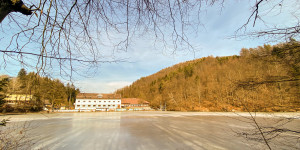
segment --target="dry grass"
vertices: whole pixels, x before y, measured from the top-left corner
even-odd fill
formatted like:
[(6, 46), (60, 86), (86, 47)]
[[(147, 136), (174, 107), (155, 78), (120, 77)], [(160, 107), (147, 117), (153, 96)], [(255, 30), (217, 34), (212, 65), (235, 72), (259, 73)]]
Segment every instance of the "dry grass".
[(29, 137), (27, 133), (31, 128), (30, 122), (7, 122), (5, 126), (0, 126), (0, 149), (2, 150), (21, 149), (31, 149), (31, 147), (33, 144), (31, 138), (32, 137)]

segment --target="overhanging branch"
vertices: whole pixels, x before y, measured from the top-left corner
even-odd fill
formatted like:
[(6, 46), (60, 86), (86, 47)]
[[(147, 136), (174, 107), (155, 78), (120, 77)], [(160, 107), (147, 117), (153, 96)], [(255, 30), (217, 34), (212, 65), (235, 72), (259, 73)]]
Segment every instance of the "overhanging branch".
[(49, 56), (33, 53), (28, 52), (12, 51), (4, 50), (0, 50), (0, 52), (5, 53), (9, 53), (22, 54), (35, 56), (47, 58), (61, 60), (67, 60), (80, 62), (91, 63), (106, 63), (121, 62), (125, 62), (124, 60), (108, 61), (91, 60), (85, 60), (73, 58), (61, 57)]

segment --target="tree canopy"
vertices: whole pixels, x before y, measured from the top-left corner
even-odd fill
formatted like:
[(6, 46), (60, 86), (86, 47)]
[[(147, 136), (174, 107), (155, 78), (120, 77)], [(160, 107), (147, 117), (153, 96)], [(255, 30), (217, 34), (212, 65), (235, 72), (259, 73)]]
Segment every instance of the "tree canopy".
[(275, 45), (266, 45), (248, 49), (244, 48), (241, 51), (240, 56), (212, 57), (212, 56), (181, 63), (162, 70), (154, 74), (140, 79), (136, 81), (131, 85), (116, 91), (124, 97), (137, 97), (149, 101), (153, 108), (164, 108), (166, 105), (166, 110), (191, 111), (232, 111), (236, 110), (245, 111), (299, 111), (300, 105), (299, 101), (300, 97), (300, 74), (299, 70), (300, 64), (300, 41), (292, 41)]
[[(76, 89), (74, 85), (69, 83), (65, 85), (58, 79), (52, 79), (48, 77), (42, 77), (34, 72), (29, 72), (28, 75), (23, 67), (19, 72), (18, 77), (15, 78), (11, 77), (9, 78), (4, 76), (0, 78), (0, 111), (4, 109), (8, 109), (5, 107), (9, 107), (9, 111), (38, 111), (42, 109), (46, 101), (51, 103), (51, 109), (58, 108), (63, 105), (67, 107), (73, 107), (73, 104), (75, 101), (77, 93), (79, 93), (79, 89)], [(11, 94), (32, 95), (34, 100), (27, 104), (21, 104), (11, 109), (8, 105), (2, 107), (3, 100), (6, 96)]]

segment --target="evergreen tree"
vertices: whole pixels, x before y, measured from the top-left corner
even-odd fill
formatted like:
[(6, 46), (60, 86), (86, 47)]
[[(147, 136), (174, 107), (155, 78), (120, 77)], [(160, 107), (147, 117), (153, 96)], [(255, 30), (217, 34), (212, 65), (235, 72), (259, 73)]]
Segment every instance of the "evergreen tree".
[(6, 92), (5, 94), (7, 86), (7, 85), (9, 81), (9, 78), (3, 78), (1, 79), (0, 77), (0, 107), (4, 104), (4, 100), (3, 100), (6, 96)]
[(25, 69), (23, 68), (19, 70), (21, 71), (18, 72), (18, 76), (17, 76), (20, 86), (19, 87), (21, 90), (25, 88), (26, 86), (26, 77), (27, 73)]

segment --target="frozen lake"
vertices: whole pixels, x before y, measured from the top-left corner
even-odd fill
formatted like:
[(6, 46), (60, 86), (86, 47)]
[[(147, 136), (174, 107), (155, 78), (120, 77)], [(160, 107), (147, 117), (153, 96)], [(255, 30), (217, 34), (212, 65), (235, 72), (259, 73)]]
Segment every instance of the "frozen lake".
[[(18, 134), (24, 124), (27, 131), (21, 132), (28, 140), (24, 149), (84, 149), (105, 149), (109, 150), (116, 149), (139, 150), (168, 149), (265, 149), (269, 149), (261, 138), (254, 123), (251, 119), (248, 113), (223, 113), (179, 112), (98, 112), (96, 113), (65, 113), (43, 114), (14, 115), (12, 116), (0, 116), (0, 119), (4, 118), (11, 117), (11, 121), (7, 127), (0, 127), (1, 130), (8, 129), (15, 130)], [(261, 127), (270, 127), (275, 126), (281, 129), (288, 129), (300, 131), (300, 126), (299, 113), (282, 113), (268, 114), (258, 113), (255, 118)], [(265, 132), (265, 135), (272, 149), (300, 149), (300, 138), (299, 133), (287, 132), (277, 134)], [(299, 119), (285, 119), (288, 118), (298, 118)]]

